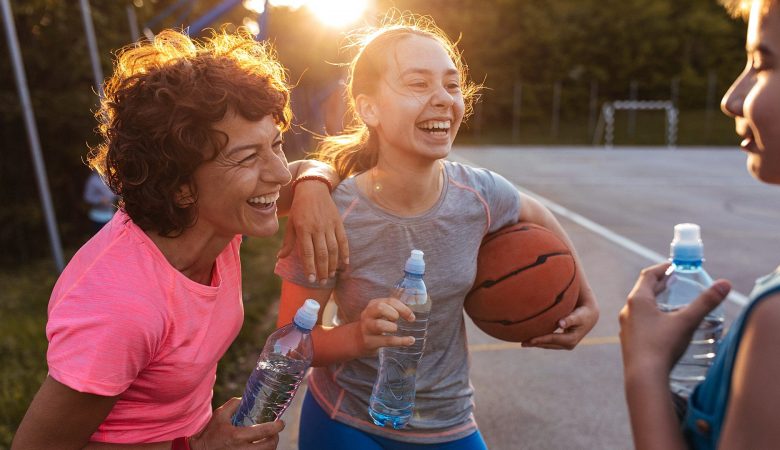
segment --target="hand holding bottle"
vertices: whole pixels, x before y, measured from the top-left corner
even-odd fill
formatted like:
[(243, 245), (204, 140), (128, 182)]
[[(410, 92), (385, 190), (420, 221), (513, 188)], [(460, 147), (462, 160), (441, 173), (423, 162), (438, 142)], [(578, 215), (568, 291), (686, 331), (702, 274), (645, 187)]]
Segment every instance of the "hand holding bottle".
[(240, 404), (240, 398), (233, 398), (215, 410), (210, 421), (202, 431), (190, 438), (189, 445), (192, 450), (211, 449), (225, 449), (244, 448), (251, 445), (255, 448), (269, 450), (276, 449), (279, 439), (278, 435), (284, 428), (284, 422), (280, 420), (273, 422), (246, 427), (236, 427), (232, 425), (231, 418)]
[(359, 352), (362, 357), (376, 355), (379, 349), (383, 347), (395, 347), (412, 345), (415, 341), (413, 336), (394, 336), (389, 334), (397, 332), (398, 327), (397, 322), (399, 318), (409, 321), (415, 321), (415, 316), (411, 309), (397, 298), (378, 298), (371, 300), (361, 314), (359, 325), (356, 329), (357, 335), (356, 340), (359, 344)]
[(656, 301), (656, 295), (666, 289), (668, 262), (644, 268), (619, 315), (621, 329), (620, 336), (626, 379), (635, 375), (652, 373), (667, 376), (676, 362), (686, 349), (694, 332), (705, 316), (725, 299), (731, 287), (727, 280), (718, 280), (705, 290), (690, 304), (675, 311), (667, 312), (659, 310)]

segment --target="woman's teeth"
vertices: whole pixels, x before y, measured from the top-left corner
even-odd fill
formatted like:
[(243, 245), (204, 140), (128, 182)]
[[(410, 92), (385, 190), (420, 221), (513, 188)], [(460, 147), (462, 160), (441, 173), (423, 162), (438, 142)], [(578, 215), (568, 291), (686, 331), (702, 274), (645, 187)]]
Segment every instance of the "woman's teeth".
[(260, 206), (265, 207), (269, 206), (278, 200), (279, 196), (279, 191), (274, 193), (266, 194), (259, 196), (250, 198), (248, 201), (251, 205), (256, 206)]

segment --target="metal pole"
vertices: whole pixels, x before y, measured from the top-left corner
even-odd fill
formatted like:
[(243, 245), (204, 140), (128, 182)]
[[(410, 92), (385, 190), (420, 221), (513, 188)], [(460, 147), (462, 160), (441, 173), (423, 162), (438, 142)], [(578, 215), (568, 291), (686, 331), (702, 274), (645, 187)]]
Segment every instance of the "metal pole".
[(708, 76), (707, 91), (706, 96), (705, 129), (704, 133), (705, 141), (708, 140), (711, 133), (711, 129), (713, 116), (713, 112), (715, 108), (715, 100), (717, 85), (717, 73), (714, 71), (709, 71)]
[(598, 80), (592, 80), (590, 84), (589, 116), (588, 125), (588, 133), (592, 140), (595, 132), (596, 118), (596, 114), (598, 106)]
[(137, 18), (133, 4), (127, 4), (126, 9), (131, 37), (133, 42), (138, 42), (140, 35)]
[[(630, 109), (628, 113), (628, 128), (627, 132), (629, 137), (633, 137), (635, 133), (636, 125), (636, 110)], [(630, 90), (629, 97), (632, 102), (637, 101), (638, 81), (630, 81)]]
[(270, 11), (271, 6), (269, 0), (265, 0), (264, 7), (263, 11), (258, 19), (259, 31), (256, 40), (261, 41), (267, 39), (268, 35), (268, 23)]
[(101, 98), (103, 97), (102, 85), (103, 81), (103, 74), (101, 64), (98, 55), (98, 50), (89, 2), (89, 0), (80, 0), (80, 4), (81, 8), (85, 31), (85, 35), (87, 40), (95, 83), (96, 91)]
[(58, 272), (62, 271), (64, 267), (64, 261), (62, 248), (56, 224), (56, 218), (50, 195), (49, 188), (36, 125), (21, 56), (18, 39), (9, 0), (0, 0), (2, 8), (4, 23), (18, 91), (22, 105), (22, 109), (35, 170), (37, 182), (46, 221), (52, 252)]
[(559, 132), (560, 111), (561, 89), (561, 81), (556, 81), (553, 87), (553, 95), (551, 129), (551, 136), (557, 139)]
[(522, 84), (520, 81), (516, 81), (514, 85), (513, 108), (512, 138), (513, 142), (518, 142), (520, 137), (520, 118), (522, 103)]

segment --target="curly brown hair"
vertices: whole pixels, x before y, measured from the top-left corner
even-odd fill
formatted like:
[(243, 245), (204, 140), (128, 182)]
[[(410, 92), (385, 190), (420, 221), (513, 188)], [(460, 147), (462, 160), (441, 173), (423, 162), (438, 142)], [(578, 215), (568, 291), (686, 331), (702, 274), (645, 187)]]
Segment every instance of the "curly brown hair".
[[(91, 150), (88, 160), (91, 167), (101, 174), (109, 186), (121, 199), (119, 205), (141, 229), (155, 231), (164, 236), (177, 236), (197, 221), (197, 188), (193, 181), (193, 174), (199, 165), (215, 157), (227, 144), (227, 135), (212, 127), (232, 110), (248, 120), (257, 121), (270, 114), (284, 130), (289, 126), (291, 114), (286, 73), (269, 44), (258, 42), (244, 29), (235, 33), (213, 32), (210, 38), (199, 42), (173, 29), (157, 34), (152, 41), (126, 47), (117, 52), (113, 74), (104, 84), (104, 96), (96, 116), (103, 142)], [(177, 199), (177, 194), (186, 184), (194, 196), (185, 206)]]

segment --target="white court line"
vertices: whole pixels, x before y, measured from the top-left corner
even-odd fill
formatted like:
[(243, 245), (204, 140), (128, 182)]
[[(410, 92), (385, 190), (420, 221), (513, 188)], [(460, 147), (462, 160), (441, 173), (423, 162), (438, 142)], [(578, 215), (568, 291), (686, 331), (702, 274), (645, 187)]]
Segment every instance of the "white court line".
[[(668, 260), (668, 258), (597, 223), (554, 202), (542, 196), (520, 186), (509, 180), (520, 192), (529, 196), (537, 200), (554, 213), (569, 220), (633, 253), (645, 258), (654, 263)], [(741, 307), (747, 304), (748, 298), (744, 295), (734, 290), (732, 290), (726, 299)], [(462, 163), (477, 167), (481, 167), (480, 166), (461, 156), (450, 153), (449, 159), (458, 160)]]

